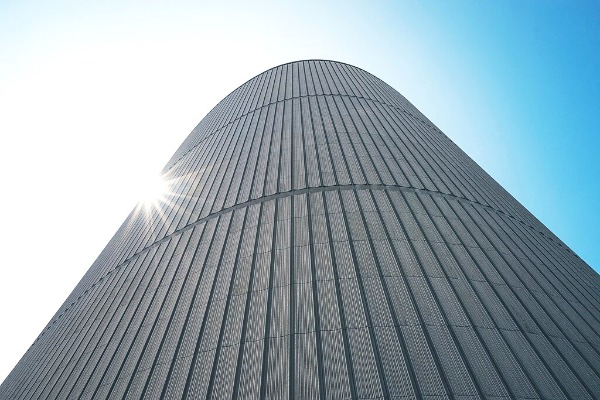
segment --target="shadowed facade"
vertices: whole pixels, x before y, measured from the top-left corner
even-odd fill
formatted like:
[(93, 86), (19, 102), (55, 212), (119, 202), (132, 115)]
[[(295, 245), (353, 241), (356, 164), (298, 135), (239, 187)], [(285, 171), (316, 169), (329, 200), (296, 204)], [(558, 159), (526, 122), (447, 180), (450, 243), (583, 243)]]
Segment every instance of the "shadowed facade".
[(356, 67), (331, 61), (299, 61), (275, 67), (249, 80), (221, 101), (190, 134), (162, 171), (170, 191), (152, 205), (138, 205), (0, 388), (1, 399), (60, 398), (337, 398), (594, 398), (600, 398), (600, 277), (403, 97), (380, 79)]

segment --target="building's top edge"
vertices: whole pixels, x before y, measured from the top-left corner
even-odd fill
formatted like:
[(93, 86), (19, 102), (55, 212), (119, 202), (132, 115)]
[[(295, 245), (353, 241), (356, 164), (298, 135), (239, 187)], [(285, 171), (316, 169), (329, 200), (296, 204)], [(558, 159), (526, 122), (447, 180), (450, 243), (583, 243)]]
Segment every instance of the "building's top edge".
[[(232, 95), (249, 83), (272, 70), (288, 65), (298, 64), (306, 62), (321, 62), (331, 64), (344, 65), (369, 75), (379, 81), (386, 83), (379, 78), (366, 70), (348, 63), (334, 60), (314, 58), (312, 59), (304, 59), (286, 62), (267, 69), (253, 76), (237, 86), (223, 98), (211, 109), (207, 113), (191, 132), (188, 138), (192, 136), (206, 117), (212, 113)], [(188, 139), (186, 139), (172, 157), (167, 163), (162, 170), (163, 173), (167, 171), (180, 156), (180, 151), (186, 144)]]
[(351, 64), (344, 62), (326, 59), (320, 59), (316, 58), (314, 59), (304, 59), (293, 61), (287, 62), (274, 66), (263, 71), (255, 75), (241, 84), (233, 90), (230, 94), (234, 92), (249, 82), (258, 77), (270, 71), (286, 65), (299, 63), (306, 62), (317, 61), (326, 62), (345, 65), (355, 68), (375, 77), (378, 79), (375, 75), (361, 68)]

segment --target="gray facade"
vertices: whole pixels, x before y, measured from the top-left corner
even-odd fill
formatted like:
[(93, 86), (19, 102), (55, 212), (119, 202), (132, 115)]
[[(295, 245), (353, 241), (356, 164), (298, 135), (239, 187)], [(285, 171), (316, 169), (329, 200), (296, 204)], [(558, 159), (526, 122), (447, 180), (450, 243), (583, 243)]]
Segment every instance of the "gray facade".
[(464, 398), (600, 398), (600, 277), (394, 89), (367, 72), (349, 65), (330, 61), (302, 61), (277, 66), (249, 80), (221, 101), (196, 127), (162, 171), (173, 192), (156, 208), (137, 206), (0, 388), (1, 399), (60, 398), (335, 398), (459, 397)]

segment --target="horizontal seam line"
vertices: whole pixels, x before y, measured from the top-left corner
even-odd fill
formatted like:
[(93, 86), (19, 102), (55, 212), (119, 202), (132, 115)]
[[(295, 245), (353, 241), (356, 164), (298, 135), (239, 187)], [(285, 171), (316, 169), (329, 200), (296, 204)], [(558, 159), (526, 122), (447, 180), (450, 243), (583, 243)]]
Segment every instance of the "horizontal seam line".
[(298, 96), (294, 96), (268, 103), (250, 110), (243, 114), (216, 128), (213, 132), (209, 133), (198, 142), (187, 150), (162, 173), (168, 173), (181, 160), (194, 149), (206, 140), (219, 132), (226, 127), (232, 124), (238, 120), (256, 111), (275, 104), (289, 100), (314, 97), (318, 97), (335, 96), (368, 100), (390, 107), (411, 116), (440, 133), (446, 136), (443, 132), (429, 122), (424, 120), (418, 116), (411, 113), (397, 106), (378, 100), (367, 97), (343, 94), (316, 94), (312, 95), (308, 94), (309, 95)]
[(157, 241), (151, 244), (124, 260), (115, 267), (108, 271), (91, 285), (57, 317), (49, 322), (47, 326), (31, 345), (30, 348), (34, 346), (37, 342), (64, 314), (93, 288), (97, 284), (103, 280), (114, 271), (120, 268), (140, 255), (169, 240), (176, 235), (184, 232), (196, 226), (230, 212), (264, 202), (276, 199), (309, 193), (316, 193), (330, 191), (357, 190), (380, 190), (406, 192), (410, 192), (438, 197), (447, 198), (483, 207), (499, 214), (510, 218), (516, 221), (542, 235), (542, 236), (563, 247), (561, 243), (557, 242), (534, 227), (502, 211), (481, 203), (458, 196), (450, 194), (432, 190), (408, 187), (397, 185), (373, 184), (350, 184), (348, 185), (342, 185), (311, 187), (283, 192), (273, 194), (254, 199), (225, 208), (197, 220), (177, 230)]

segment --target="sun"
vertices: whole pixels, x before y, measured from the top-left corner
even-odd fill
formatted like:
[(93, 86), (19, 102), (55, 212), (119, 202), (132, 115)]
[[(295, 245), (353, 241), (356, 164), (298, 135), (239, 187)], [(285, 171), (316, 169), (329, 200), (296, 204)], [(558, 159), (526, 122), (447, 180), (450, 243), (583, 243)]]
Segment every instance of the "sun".
[(182, 186), (182, 182), (194, 181), (195, 175), (203, 172), (207, 169), (205, 168), (197, 171), (180, 176), (176, 176), (167, 174), (161, 175), (149, 175), (140, 179), (135, 180), (131, 188), (132, 194), (134, 194), (137, 202), (133, 215), (136, 218), (143, 218), (146, 224), (153, 229), (161, 223), (166, 221), (173, 207), (182, 199), (191, 199), (193, 195), (184, 193), (189, 190)]
[(129, 191), (135, 198), (137, 203), (126, 226), (126, 230), (134, 229), (137, 222), (142, 221), (148, 230), (153, 232), (166, 222), (172, 208), (176, 203), (178, 198), (184, 197), (177, 193), (181, 178), (164, 175), (149, 175), (133, 180)]
[(143, 206), (150, 206), (158, 204), (165, 201), (167, 196), (170, 192), (171, 189), (168, 181), (159, 175), (151, 175), (138, 182), (137, 194), (138, 200)]
[(172, 182), (168, 180), (163, 176), (159, 175), (150, 175), (142, 179), (137, 180), (134, 188), (138, 203), (136, 207), (135, 212), (138, 216), (142, 217), (149, 226), (153, 227), (161, 221), (165, 222), (166, 216), (166, 208), (169, 207), (172, 200)]

